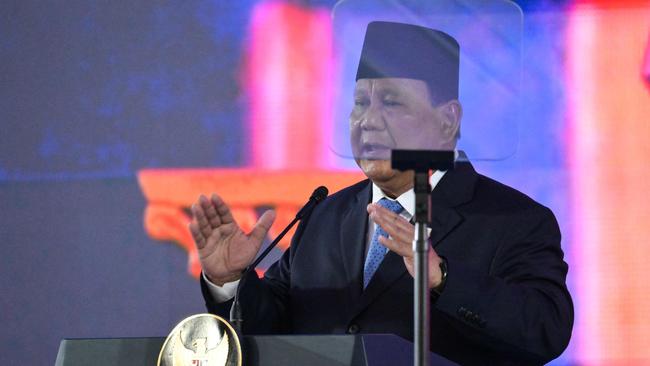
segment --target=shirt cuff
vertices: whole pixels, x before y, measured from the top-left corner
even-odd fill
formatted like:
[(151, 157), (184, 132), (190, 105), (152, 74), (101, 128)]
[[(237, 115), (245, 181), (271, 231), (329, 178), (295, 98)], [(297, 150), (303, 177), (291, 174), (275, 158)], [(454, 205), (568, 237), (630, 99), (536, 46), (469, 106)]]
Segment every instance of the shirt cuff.
[(218, 303), (222, 303), (234, 298), (238, 285), (240, 280), (225, 283), (223, 286), (219, 286), (211, 282), (202, 271), (202, 275), (210, 294), (214, 300)]

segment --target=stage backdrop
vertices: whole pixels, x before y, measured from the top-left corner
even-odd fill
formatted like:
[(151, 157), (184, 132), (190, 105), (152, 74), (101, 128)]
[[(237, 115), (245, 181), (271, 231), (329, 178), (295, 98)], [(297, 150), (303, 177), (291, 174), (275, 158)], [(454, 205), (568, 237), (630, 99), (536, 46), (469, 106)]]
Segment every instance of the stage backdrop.
[[(242, 226), (250, 227), (264, 207), (276, 207), (280, 216), (270, 235), (280, 230), (315, 186), (325, 184), (333, 191), (362, 178), (355, 167), (331, 154), (327, 141), (335, 93), (352, 93), (334, 89), (336, 62), (329, 16), (334, 1), (286, 1), (122, 2), (82, 1), (52, 2), (7, 0), (0, 2), (0, 273), (0, 364), (53, 364), (61, 338), (164, 336), (181, 318), (204, 310), (196, 277), (199, 269), (186, 227), (189, 206), (199, 193), (220, 192), (231, 203)], [(523, 35), (522, 114), (516, 155), (503, 162), (478, 164), (479, 171), (523, 191), (555, 211), (563, 233), (563, 244), (570, 267), (569, 282), (576, 307), (576, 322), (570, 347), (553, 365), (650, 364), (650, 289), (645, 262), (650, 255), (649, 173), (646, 160), (650, 153), (650, 58), (649, 54), (650, 1), (521, 1), (524, 14)], [(272, 254), (277, 258), (288, 241)]]

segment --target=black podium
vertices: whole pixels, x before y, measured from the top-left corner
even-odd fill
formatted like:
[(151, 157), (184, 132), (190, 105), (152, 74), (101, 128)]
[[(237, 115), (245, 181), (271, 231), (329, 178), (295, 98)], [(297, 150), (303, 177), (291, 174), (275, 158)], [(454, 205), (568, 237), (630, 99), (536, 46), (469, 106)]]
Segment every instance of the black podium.
[[(244, 366), (297, 365), (322, 366), (364, 366), (413, 365), (413, 344), (395, 335), (288, 335), (286, 336), (245, 336), (243, 341), (244, 353)], [(155, 365), (165, 338), (113, 338), (111, 339), (63, 339), (60, 345), (55, 366), (79, 366), (84, 365), (106, 366), (113, 365), (128, 366)], [(452, 366), (457, 364), (431, 352), (430, 357), (430, 366)]]

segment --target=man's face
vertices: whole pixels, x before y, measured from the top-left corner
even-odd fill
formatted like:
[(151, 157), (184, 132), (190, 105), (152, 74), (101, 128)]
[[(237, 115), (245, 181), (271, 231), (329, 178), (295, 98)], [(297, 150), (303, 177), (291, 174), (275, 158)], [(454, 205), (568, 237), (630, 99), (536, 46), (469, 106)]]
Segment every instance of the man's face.
[(448, 114), (444, 112), (445, 105), (433, 107), (427, 86), (422, 80), (398, 78), (382, 78), (380, 79), (361, 79), (357, 81), (354, 94), (355, 103), (350, 116), (350, 131), (352, 150), (358, 165), (369, 178), (377, 183), (397, 178), (404, 175), (390, 169), (390, 149), (452, 150), (455, 146), (455, 133), (458, 121), (453, 121), (451, 129)]

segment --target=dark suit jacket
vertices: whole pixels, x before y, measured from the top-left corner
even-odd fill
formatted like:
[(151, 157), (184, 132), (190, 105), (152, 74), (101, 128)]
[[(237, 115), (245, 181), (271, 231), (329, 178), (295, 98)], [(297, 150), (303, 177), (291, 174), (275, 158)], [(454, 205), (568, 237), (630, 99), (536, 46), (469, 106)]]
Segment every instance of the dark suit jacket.
[[(473, 365), (542, 364), (558, 356), (568, 344), (573, 322), (573, 307), (565, 282), (567, 268), (560, 245), (560, 232), (552, 212), (521, 193), (475, 172), (470, 163), (462, 163), (454, 170), (447, 172), (432, 193), (432, 231), (430, 239), (436, 252), (448, 260), (448, 274), (446, 286), (439, 297), (431, 293), (431, 350), (461, 364)], [(392, 252), (388, 253), (365, 291), (361, 290), (368, 218), (366, 207), (371, 198), (371, 183), (366, 180), (334, 194), (318, 205), (308, 219), (303, 220), (294, 236), (290, 249), (260, 279), (254, 274), (247, 277), (241, 295), (244, 323), (243, 332), (249, 334), (286, 333), (307, 334), (392, 333), (413, 340), (413, 281), (400, 256)], [(208, 310), (228, 318), (230, 303), (214, 303), (203, 283), (203, 291)]]

